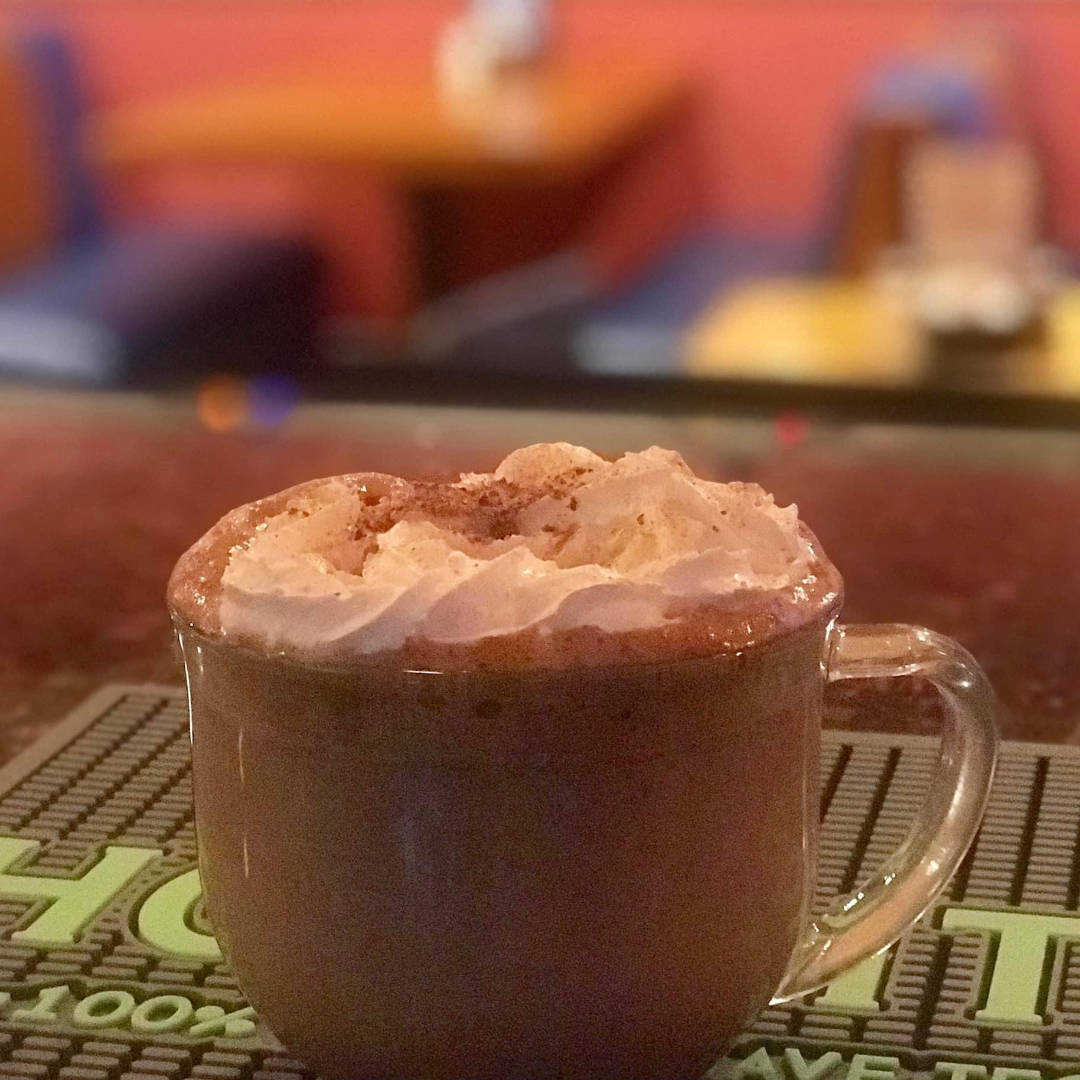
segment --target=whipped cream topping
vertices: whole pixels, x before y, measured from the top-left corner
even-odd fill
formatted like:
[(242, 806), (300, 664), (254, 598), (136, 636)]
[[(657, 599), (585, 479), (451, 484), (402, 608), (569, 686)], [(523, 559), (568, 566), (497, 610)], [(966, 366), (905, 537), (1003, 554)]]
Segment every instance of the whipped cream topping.
[[(797, 588), (811, 578), (815, 559), (811, 536), (800, 528), (796, 507), (781, 508), (757, 485), (716, 483), (697, 478), (677, 453), (654, 447), (610, 462), (585, 449), (561, 443), (532, 446), (511, 453), (492, 474), (467, 474), (442, 488), (443, 504), (410, 500), (410, 482), (382, 477), (374, 485), (360, 476), (331, 478), (298, 487), (284, 510), (261, 521), (247, 539), (233, 547), (221, 580), (220, 625), (225, 634), (252, 637), (273, 648), (363, 654), (399, 648), (412, 637), (442, 644), (463, 644), (531, 629), (548, 633), (588, 626), (612, 633), (663, 626), (690, 604), (719, 602), (748, 593), (765, 594)], [(461, 509), (498, 503), (499, 512), (479, 519)], [(379, 518), (380, 507), (394, 500), (395, 511)]]

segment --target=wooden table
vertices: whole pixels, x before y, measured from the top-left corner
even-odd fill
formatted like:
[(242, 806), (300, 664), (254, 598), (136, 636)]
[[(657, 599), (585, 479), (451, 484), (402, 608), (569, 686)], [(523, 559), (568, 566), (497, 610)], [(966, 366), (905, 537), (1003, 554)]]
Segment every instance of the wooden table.
[[(303, 406), (283, 429), (213, 432), (197, 425), (190, 402), (94, 396), (0, 394), (0, 721), (0, 763), (6, 761), (104, 681), (181, 681), (163, 601), (167, 573), (185, 547), (231, 506), (310, 477), (360, 469), (426, 475), (490, 468), (512, 447), (536, 440), (563, 439), (589, 444), (605, 454), (656, 443), (679, 449), (701, 474), (758, 481), (784, 502), (794, 500), (846, 578), (845, 617), (852, 621), (904, 621), (924, 624), (959, 639), (985, 667), (999, 693), (1003, 735), (1059, 742), (1080, 742), (1080, 576), (1076, 571), (1076, 524), (1080, 519), (1080, 434), (863, 427), (814, 426), (799, 446), (778, 439), (771, 423), (657, 416), (360, 406)], [(891, 694), (851, 682), (830, 687), (828, 721), (842, 726), (921, 732), (936, 730), (933, 699), (900, 679)]]
[(390, 67), (360, 57), (352, 69), (295, 70), (166, 100), (126, 106), (103, 118), (96, 142), (103, 161), (113, 167), (131, 168), (170, 162), (277, 162), (334, 168), (361, 165), (376, 168), (411, 197), (418, 230), (423, 298), (437, 296), (446, 286), (447, 193), (546, 187), (578, 181), (627, 150), (674, 106), (687, 87), (683, 73), (664, 64), (632, 61), (550, 62), (542, 67), (503, 75), (486, 89), (467, 94), (448, 94), (439, 85), (430, 66)]

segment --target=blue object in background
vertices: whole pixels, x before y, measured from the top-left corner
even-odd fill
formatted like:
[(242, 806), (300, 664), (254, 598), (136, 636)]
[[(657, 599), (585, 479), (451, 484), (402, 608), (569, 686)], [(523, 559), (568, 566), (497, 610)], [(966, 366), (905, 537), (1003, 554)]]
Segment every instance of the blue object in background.
[(573, 348), (579, 367), (594, 373), (610, 375), (674, 375), (680, 372), (684, 336), (706, 309), (734, 285), (751, 278), (812, 274), (820, 271), (820, 245), (816, 236), (780, 233), (718, 230), (686, 237), (667, 256), (610, 299), (597, 305), (574, 336)]
[(161, 225), (109, 233), (31, 265), (0, 283), (0, 369), (93, 383), (162, 378), (199, 370), (281, 368), (309, 355), (314, 336), (316, 300), (313, 285), (319, 281), (319, 260), (304, 242), (259, 234)]
[(893, 114), (904, 114), (923, 117), (943, 136), (953, 138), (985, 138), (994, 134), (995, 123), (993, 103), (982, 85), (965, 71), (938, 61), (918, 59), (900, 59), (888, 63), (874, 73), (861, 97), (858, 113), (867, 118)]
[(274, 426), (284, 421), (296, 407), (300, 399), (300, 387), (294, 379), (280, 373), (270, 373), (253, 378), (248, 388), (249, 407), (252, 419), (259, 426)]
[(64, 37), (55, 31), (34, 29), (16, 39), (45, 148), (52, 199), (58, 219), (57, 249), (0, 279), (0, 372), (95, 384), (182, 378), (208, 369), (297, 370), (314, 362), (323, 268), (322, 259), (307, 241), (293, 236), (206, 226), (187, 221), (112, 228), (105, 219), (97, 179), (81, 149), (87, 113), (73, 53)]
[(53, 185), (53, 203), (59, 215), (57, 234), (64, 247), (90, 242), (100, 237), (104, 230), (104, 219), (97, 184), (83, 153), (82, 142), (87, 120), (85, 103), (80, 92), (81, 80), (74, 55), (64, 39), (57, 33), (44, 30), (31, 30), (18, 36), (17, 46), (26, 66), (32, 101), (36, 102), (48, 161), (48, 173)]

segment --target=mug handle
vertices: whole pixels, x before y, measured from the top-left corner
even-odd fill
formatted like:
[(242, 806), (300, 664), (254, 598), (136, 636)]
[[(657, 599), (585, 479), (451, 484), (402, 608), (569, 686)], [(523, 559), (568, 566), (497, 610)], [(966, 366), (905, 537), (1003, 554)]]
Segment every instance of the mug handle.
[(832, 629), (827, 665), (827, 681), (919, 675), (929, 679), (945, 700), (947, 716), (938, 761), (923, 806), (902, 844), (868, 880), (833, 902), (825, 913), (811, 918), (771, 1004), (779, 1004), (822, 987), (859, 962), (887, 948), (920, 917), (948, 882), (974, 840), (988, 799), (997, 757), (994, 695), (989, 682), (972, 657), (955, 641), (926, 629), (898, 624), (837, 626)]

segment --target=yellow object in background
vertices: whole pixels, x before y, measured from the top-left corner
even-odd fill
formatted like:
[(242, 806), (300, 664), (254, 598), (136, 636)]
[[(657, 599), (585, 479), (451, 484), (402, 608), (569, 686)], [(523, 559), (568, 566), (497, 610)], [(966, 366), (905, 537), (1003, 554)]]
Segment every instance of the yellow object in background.
[(0, 41), (0, 209), (0, 274), (45, 252), (54, 240), (55, 224), (51, 197), (46, 146), (36, 118), (32, 89), (19, 57), (13, 48)]
[(801, 279), (757, 281), (734, 289), (709, 309), (688, 334), (684, 362), (688, 373), (699, 376), (772, 379), (805, 382), (836, 382), (874, 384), (906, 384), (920, 377), (921, 365), (920, 339), (910, 317), (898, 302), (871, 284), (841, 280), (809, 281)]
[(1049, 307), (1047, 315), (1046, 390), (1051, 393), (1080, 395), (1080, 286), (1072, 286), (1062, 290)]

